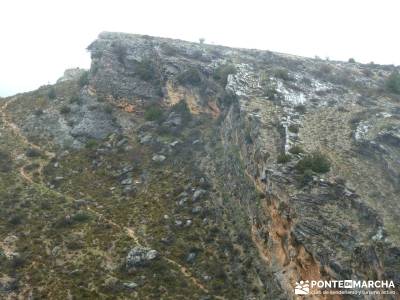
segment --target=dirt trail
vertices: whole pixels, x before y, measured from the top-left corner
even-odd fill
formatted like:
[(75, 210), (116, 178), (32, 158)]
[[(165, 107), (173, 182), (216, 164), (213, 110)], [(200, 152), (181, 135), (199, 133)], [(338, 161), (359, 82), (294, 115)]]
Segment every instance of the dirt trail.
[[(77, 200), (70, 196), (48, 188), (43, 179), (43, 170), (50, 160), (54, 158), (57, 154), (43, 149), (39, 146), (29, 141), (22, 133), (20, 128), (16, 124), (8, 119), (12, 120), (7, 115), (7, 108), (10, 103), (14, 102), (17, 98), (12, 98), (3, 104), (0, 108), (0, 114), (4, 127), (8, 127), (13, 134), (19, 138), (24, 145), (37, 150), (45, 154), (45, 158), (37, 159), (35, 162), (39, 164), (37, 171), (39, 174), (39, 183), (35, 182), (31, 176), (26, 171), (26, 167), (32, 163), (27, 159), (25, 164), (19, 168), (19, 173), (22, 178), (30, 184), (45, 190), (63, 197), (71, 202), (75, 202)], [(120, 225), (107, 218), (101, 213), (86, 205), (86, 209), (95, 215), (100, 219), (124, 232), (138, 245), (142, 245), (137, 234), (133, 228)], [(210, 293), (189, 270), (174, 260), (167, 257), (163, 257), (161, 258), (178, 268), (182, 275), (190, 280), (193, 284), (204, 292)], [(224, 299), (223, 297), (215, 296), (216, 299)], [(144, 240), (143, 245), (147, 244)]]

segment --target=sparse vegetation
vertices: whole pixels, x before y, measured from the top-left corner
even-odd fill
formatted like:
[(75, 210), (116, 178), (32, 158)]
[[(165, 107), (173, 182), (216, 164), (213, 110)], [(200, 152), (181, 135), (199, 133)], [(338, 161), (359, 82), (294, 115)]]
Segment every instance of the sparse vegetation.
[(12, 160), (11, 156), (7, 153), (2, 151), (0, 151), (0, 172), (8, 172), (11, 170), (12, 166)]
[(65, 105), (63, 105), (60, 109), (60, 113), (63, 114), (67, 114), (71, 112), (71, 108), (69, 106)]
[(274, 71), (274, 76), (277, 78), (279, 78), (285, 81), (289, 81), (292, 80), (292, 77), (291, 77), (286, 69), (277, 69), (275, 70)]
[(330, 167), (331, 165), (327, 157), (321, 153), (319, 152), (315, 152), (313, 153), (308, 155), (304, 157), (297, 163), (296, 168), (299, 172), (303, 173), (307, 171), (305, 170), (310, 170), (317, 173), (325, 173), (330, 171)]
[(299, 131), (299, 126), (297, 125), (291, 124), (288, 128), (289, 131), (293, 133), (296, 133), (296, 135)]
[(87, 213), (83, 211), (80, 211), (78, 212), (72, 216), (72, 220), (75, 222), (88, 222), (86, 221), (90, 220), (90, 215)]
[(236, 69), (234, 65), (232, 64), (223, 64), (225, 65), (221, 65), (216, 68), (213, 75), (214, 79), (224, 86), (227, 84), (227, 79), (229, 74), (234, 74), (236, 73)]
[(78, 81), (80, 87), (82, 87), (86, 86), (89, 82), (89, 73), (88, 71), (84, 71), (80, 77)]
[(154, 105), (150, 106), (145, 110), (144, 116), (147, 121), (161, 121), (163, 118), (163, 112), (158, 106)]
[(156, 79), (156, 70), (154, 65), (152, 61), (148, 59), (145, 59), (141, 61), (136, 63), (135, 68), (135, 74), (139, 76), (140, 78), (141, 79), (145, 81), (150, 81)]
[(307, 110), (305, 105), (301, 104), (298, 105), (294, 107), (295, 111), (301, 114), (307, 113), (306, 112)]
[(75, 95), (71, 97), (69, 102), (72, 104), (76, 104), (80, 105), (82, 102), (81, 98), (77, 95)]
[(296, 155), (303, 153), (304, 153), (304, 151), (301, 146), (297, 145), (296, 145), (291, 148), (289, 150), (290, 153)]
[(310, 169), (306, 169), (306, 170), (297, 176), (297, 181), (300, 187), (302, 187), (306, 185), (312, 181), (313, 179), (314, 172)]
[(386, 87), (387, 85), (388, 90), (396, 94), (400, 94), (400, 73), (397, 71), (395, 71), (391, 73), (386, 82)]
[(41, 154), (40, 150), (39, 150), (35, 148), (29, 148), (28, 150), (27, 148), (25, 155), (28, 157), (32, 158), (41, 156)]
[(284, 164), (290, 161), (292, 157), (291, 156), (290, 154), (282, 153), (278, 155), (277, 159), (277, 163), (280, 164)]
[(124, 60), (127, 54), (127, 49), (126, 45), (125, 45), (121, 42), (117, 42), (113, 44), (113, 50), (117, 57), (118, 61), (122, 64), (124, 64)]
[(48, 94), (47, 94), (49, 99), (55, 99), (57, 97), (56, 92), (54, 88), (55, 87), (51, 87), (48, 92)]
[(192, 115), (188, 106), (185, 100), (182, 100), (180, 101), (171, 107), (171, 111), (173, 111), (179, 114), (181, 117), (184, 124), (188, 122), (192, 119)]
[(37, 109), (34, 111), (34, 115), (38, 117), (42, 115), (44, 114), (42, 113), (44, 113), (42, 109)]
[(87, 141), (85, 145), (85, 148), (89, 149), (93, 149), (97, 147), (98, 145), (98, 144), (97, 140), (93, 139), (91, 139)]
[(112, 106), (110, 105), (105, 105), (104, 108), (104, 112), (108, 114), (111, 114), (113, 110)]
[(186, 70), (178, 75), (177, 78), (178, 82), (182, 84), (189, 84), (195, 86), (199, 86), (202, 81), (200, 73), (196, 68), (192, 67), (191, 67)]

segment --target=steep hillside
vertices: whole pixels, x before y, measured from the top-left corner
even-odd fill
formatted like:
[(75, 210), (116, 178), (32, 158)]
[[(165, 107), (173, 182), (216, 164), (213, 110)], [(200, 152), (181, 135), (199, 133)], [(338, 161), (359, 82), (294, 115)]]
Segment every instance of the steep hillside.
[[(400, 97), (390, 80), (399, 70), (392, 66), (326, 61), (257, 50), (237, 49), (154, 37), (104, 32), (88, 48), (92, 58), (91, 70), (71, 69), (54, 85), (0, 100), (0, 299), (294, 299), (295, 281), (340, 279), (393, 280), (400, 287), (400, 201)], [(314, 299), (341, 299), (340, 296), (322, 296)], [(396, 299), (395, 296), (377, 296), (377, 299)]]

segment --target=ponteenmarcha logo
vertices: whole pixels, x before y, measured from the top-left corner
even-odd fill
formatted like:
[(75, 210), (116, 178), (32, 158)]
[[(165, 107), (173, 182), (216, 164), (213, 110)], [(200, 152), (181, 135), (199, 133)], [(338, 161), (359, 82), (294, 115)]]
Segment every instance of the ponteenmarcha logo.
[(305, 295), (309, 294), (309, 280), (305, 281), (296, 282), (295, 290), (295, 294), (300, 295)]
[(371, 295), (384, 294), (396, 294), (394, 282), (390, 280), (382, 280), (378, 281), (366, 280), (332, 280), (328, 281), (320, 280), (308, 280), (304, 281), (302, 280), (295, 283), (294, 292), (297, 295), (322, 294), (367, 294)]

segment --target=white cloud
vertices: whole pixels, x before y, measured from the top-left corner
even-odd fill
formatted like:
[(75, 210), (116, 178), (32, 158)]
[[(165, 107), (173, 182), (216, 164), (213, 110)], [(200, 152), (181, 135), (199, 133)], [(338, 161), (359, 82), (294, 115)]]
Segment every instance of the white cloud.
[(400, 64), (400, 44), (397, 31), (399, 27), (398, 14), (400, 6), (397, 0), (365, 1), (324, 0), (279, 0), (271, 1), (243, 0), (195, 1), (163, 0), (131, 1), (116, 0), (112, 1), (40, 0), (35, 1), (9, 0), (1, 0), (0, 5), (1, 16), (0, 21), (0, 96), (34, 89), (43, 84), (54, 81), (62, 75), (64, 69), (77, 66), (89, 68), (90, 60), (85, 48), (102, 31), (119, 31), (177, 38), (195, 41), (200, 37), (205, 37), (207, 42), (239, 47), (265, 49), (312, 57), (316, 55), (333, 59), (347, 60), (350, 56), (361, 62), (373, 62), (385, 64)]

